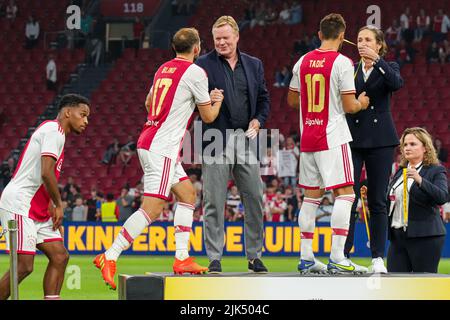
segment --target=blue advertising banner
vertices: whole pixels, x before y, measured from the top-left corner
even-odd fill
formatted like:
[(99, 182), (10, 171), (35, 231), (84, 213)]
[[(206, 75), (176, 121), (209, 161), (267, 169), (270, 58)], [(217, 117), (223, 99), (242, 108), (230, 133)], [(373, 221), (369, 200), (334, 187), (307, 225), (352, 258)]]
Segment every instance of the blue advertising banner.
[[(64, 224), (64, 235), (65, 245), (71, 254), (82, 254), (91, 255), (100, 253), (110, 247), (115, 237), (119, 233), (122, 226), (118, 223), (81, 223), (69, 222)], [(141, 255), (175, 255), (175, 243), (174, 228), (172, 223), (154, 223), (143, 231), (141, 235), (135, 239), (132, 245), (124, 254)], [(265, 233), (263, 255), (268, 256), (298, 256), (300, 249), (300, 234), (298, 225), (294, 223), (265, 223)], [(243, 223), (225, 223), (225, 236), (224, 255), (233, 256), (244, 256), (244, 228)], [(330, 256), (332, 231), (328, 223), (319, 223), (316, 227), (313, 245), (313, 249), (316, 256)], [(352, 255), (356, 257), (369, 257), (370, 255), (365, 227), (363, 223), (357, 223), (355, 233), (355, 246)], [(203, 239), (203, 223), (194, 223), (192, 229), (190, 240), (190, 251), (192, 255), (206, 255)], [(450, 257), (450, 244), (447, 236), (443, 257)], [(0, 241), (0, 254), (5, 252), (5, 236)], [(449, 232), (450, 227), (446, 225)]]

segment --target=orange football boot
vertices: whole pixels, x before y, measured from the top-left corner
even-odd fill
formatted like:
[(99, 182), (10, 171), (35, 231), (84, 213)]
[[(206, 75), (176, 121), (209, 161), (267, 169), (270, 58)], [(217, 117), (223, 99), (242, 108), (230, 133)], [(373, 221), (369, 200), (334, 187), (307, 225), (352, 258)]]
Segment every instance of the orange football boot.
[(116, 262), (113, 260), (107, 260), (104, 253), (102, 254), (97, 255), (93, 262), (97, 268), (101, 269), (102, 276), (105, 282), (112, 290), (116, 290), (116, 285), (114, 281), (114, 279), (116, 271)]
[(195, 259), (194, 257), (190, 257), (184, 260), (180, 260), (176, 258), (175, 259), (173, 266), (173, 270), (175, 274), (179, 274), (182, 275), (183, 273), (198, 274), (203, 274), (207, 272), (208, 268), (207, 267), (203, 267), (198, 264), (194, 261)]

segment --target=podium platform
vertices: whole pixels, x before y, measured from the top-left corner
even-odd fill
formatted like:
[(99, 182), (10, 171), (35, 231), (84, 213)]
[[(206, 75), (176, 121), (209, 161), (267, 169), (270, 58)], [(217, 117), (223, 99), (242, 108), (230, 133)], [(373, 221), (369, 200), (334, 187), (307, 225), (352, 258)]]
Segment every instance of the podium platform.
[(144, 275), (119, 275), (119, 300), (329, 300), (450, 300), (450, 275), (434, 274), (406, 274), (402, 273), (353, 275), (301, 275), (297, 273), (269, 273), (265, 274), (243, 273), (225, 273), (218, 275), (209, 274), (201, 275), (185, 275), (181, 276), (168, 273), (148, 273)]

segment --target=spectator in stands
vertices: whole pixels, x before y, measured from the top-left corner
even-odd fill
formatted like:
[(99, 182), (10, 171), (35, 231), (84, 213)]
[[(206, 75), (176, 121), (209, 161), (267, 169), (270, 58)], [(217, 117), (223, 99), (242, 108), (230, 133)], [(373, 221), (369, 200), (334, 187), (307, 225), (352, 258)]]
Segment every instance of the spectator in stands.
[(25, 48), (30, 49), (34, 48), (37, 45), (40, 32), (40, 28), (39, 23), (35, 18), (33, 15), (29, 16), (28, 22), (26, 23), (25, 32), (26, 40), (25, 44)]
[(9, 0), (9, 3), (6, 8), (6, 18), (11, 21), (11, 25), (13, 24), (16, 18), (18, 10), (18, 8), (15, 0)]
[(192, 11), (193, 7), (194, 4), (192, 0), (176, 0), (172, 1), (172, 8), (176, 10), (176, 15), (190, 15)]
[(120, 212), (119, 213), (119, 208), (114, 198), (114, 194), (110, 193), (108, 193), (106, 197), (106, 202), (101, 203), (101, 209), (100, 213), (102, 223), (103, 222), (117, 222), (119, 218)]
[(392, 177), (395, 173), (396, 172), (397, 172), (400, 167), (401, 158), (401, 154), (399, 154), (395, 157), (395, 161), (392, 163), (391, 176)]
[[(293, 188), (295, 188), (297, 184), (298, 165), (299, 157), (299, 148), (295, 144), (294, 140), (290, 135), (286, 140), (285, 146), (283, 149), (284, 153), (280, 153), (280, 157), (279, 162), (280, 167), (286, 164), (290, 168), (285, 171), (279, 168), (279, 176), (283, 178), (283, 182), (284, 186), (290, 186)], [(289, 157), (284, 154), (289, 153)], [(280, 158), (283, 157), (283, 159)], [(283, 174), (280, 173), (283, 172)]]
[(68, 193), (70, 192), (72, 187), (76, 187), (74, 188), (79, 189), (79, 187), (74, 181), (73, 177), (71, 176), (67, 178), (69, 179), (68, 180), (66, 184), (63, 189), (63, 191)]
[(93, 20), (93, 26), (91, 36), (87, 40), (87, 44), (86, 50), (88, 54), (89, 61), (93, 62), (96, 67), (100, 64), (100, 61), (102, 57), (103, 49), (103, 41), (105, 37), (106, 31), (106, 22), (101, 14)]
[(285, 200), (284, 201), (284, 196), (282, 192), (281, 191), (277, 191), (274, 200), (271, 202), (270, 207), (270, 220), (268, 221), (275, 222), (283, 222), (284, 220), (285, 211), (287, 210), (287, 204)]
[(358, 214), (356, 208), (360, 194), (360, 183), (363, 165), (366, 167), (369, 189), (368, 196), (371, 219), (370, 227), (372, 263), (370, 270), (377, 273), (385, 273), (384, 259), (387, 234), (387, 212), (385, 194), (389, 180), (395, 149), (399, 142), (390, 106), (391, 97), (393, 93), (403, 87), (404, 82), (400, 73), (399, 65), (395, 62), (387, 62), (384, 58), (387, 48), (383, 32), (374, 26), (365, 26), (359, 30), (356, 42), (361, 60), (356, 67), (355, 82), (356, 96), (365, 91), (370, 100), (370, 105), (366, 110), (346, 115), (347, 121), (353, 140), (350, 144), (354, 168), (354, 191), (357, 199), (353, 202), (350, 225), (344, 252), (348, 258), (353, 245), (354, 227)]
[(15, 160), (13, 157), (9, 157), (6, 163), (3, 163), (2, 167), (1, 168), (1, 173), (0, 181), (1, 179), (0, 191), (4, 190), (3, 189), (9, 182), (10, 181), (15, 169)]
[(442, 146), (442, 142), (439, 138), (435, 138), (434, 142), (434, 146), (436, 150), (437, 156), (440, 162), (443, 163), (447, 163), (448, 159), (448, 150)]
[(433, 42), (437, 42), (438, 43), (446, 39), (448, 31), (450, 28), (450, 21), (449, 17), (445, 14), (444, 13), (442, 9), (438, 9), (437, 13), (434, 17), (433, 20)]
[(226, 204), (229, 216), (230, 217), (232, 218), (231, 221), (236, 221), (236, 215), (238, 215), (238, 210), (240, 202), (241, 204), (241, 199), (237, 186), (233, 185), (230, 189), (230, 190), (227, 197)]
[(313, 49), (311, 44), (309, 36), (305, 34), (301, 40), (299, 40), (295, 41), (294, 46), (294, 54), (302, 56)]
[(83, 204), (83, 199), (81, 195), (78, 195), (75, 199), (74, 207), (72, 210), (72, 221), (79, 222), (83, 222), (87, 221), (88, 207), (84, 205)]
[(123, 222), (125, 221), (134, 213), (132, 205), (134, 198), (133, 196), (129, 195), (129, 188), (127, 187), (122, 187), (120, 196), (116, 199), (116, 203), (119, 210), (119, 215), (118, 220), (119, 222)]
[(109, 144), (105, 151), (103, 158), (101, 162), (105, 164), (109, 164), (116, 163), (117, 154), (120, 152), (121, 146), (117, 138), (114, 138), (111, 144)]
[(296, 187), (295, 189), (295, 193), (288, 201), (288, 220), (293, 222), (297, 222), (303, 200), (303, 194), (300, 188)]
[(203, 186), (201, 181), (199, 180), (197, 175), (192, 173), (188, 176), (191, 182), (192, 183), (196, 193), (196, 198), (195, 207), (200, 206), (201, 204), (202, 196), (202, 192)]
[(450, 202), (448, 202), (442, 206), (442, 213), (443, 219), (445, 223), (450, 223)]
[(287, 2), (284, 2), (283, 5), (283, 9), (280, 11), (279, 16), (279, 22), (283, 24), (288, 24), (290, 23), (290, 19), (291, 15), (289, 5)]
[(403, 40), (404, 40), (409, 44), (411, 43), (414, 37), (413, 23), (414, 23), (413, 19), (413, 15), (411, 14), (410, 9), (409, 7), (405, 7), (405, 12), (401, 14), (400, 19), (401, 36)]
[(252, 28), (257, 25), (262, 26), (266, 25), (265, 24), (265, 18), (267, 13), (266, 6), (265, 2), (260, 2), (258, 7), (255, 12), (255, 16), (253, 20), (251, 21), (250, 26)]
[(390, 46), (396, 46), (399, 42), (400, 41), (401, 29), (399, 25), (398, 26), (398, 22), (395, 18), (392, 22), (391, 26), (386, 30), (386, 37), (385, 37), (387, 45)]
[(97, 190), (94, 188), (91, 189), (90, 198), (86, 200), (87, 214), (87, 218), (86, 220), (91, 222), (96, 221), (97, 221), (98, 210), (97, 207)]
[(265, 24), (268, 25), (272, 24), (276, 22), (278, 18), (278, 16), (274, 9), (270, 5), (266, 12), (265, 18)]
[(285, 64), (281, 70), (277, 70), (275, 74), (275, 77), (276, 81), (274, 84), (275, 87), (288, 87), (292, 76), (289, 66), (286, 66)]
[(425, 34), (426, 36), (429, 31), (430, 27), (430, 16), (425, 14), (425, 10), (424, 9), (420, 9), (419, 14), (416, 19), (416, 24), (415, 35), (414, 39), (416, 42), (420, 42)]
[(86, 12), (86, 11), (82, 10), (81, 13), (80, 28), (78, 36), (79, 36), (78, 47), (83, 47), (90, 36), (92, 31), (93, 21), (93, 17)]
[(135, 21), (133, 25), (133, 26), (134, 46), (136, 50), (135, 51), (135, 57), (137, 57), (138, 52), (141, 47), (141, 44), (143, 40), (144, 34), (144, 25), (139, 17), (135, 17)]
[(127, 142), (121, 148), (119, 154), (121, 160), (123, 164), (123, 168), (125, 168), (129, 163), (133, 155), (136, 151), (137, 145), (135, 141), (132, 136), (129, 136)]
[(195, 174), (197, 176), (197, 180), (200, 181), (201, 179), (202, 173), (201, 164), (192, 164), (190, 168), (186, 169), (186, 174), (189, 176), (193, 174)]
[(57, 91), (57, 67), (54, 59), (54, 55), (50, 53), (49, 58), (49, 60), (46, 67), (46, 72), (47, 90)]
[(316, 34), (313, 34), (312, 38), (311, 39), (311, 50), (313, 50), (319, 48), (321, 44), (321, 41)]
[(174, 221), (174, 214), (172, 210), (171, 211), (170, 206), (168, 202), (167, 201), (164, 205), (163, 209), (159, 218), (157, 220), (167, 222)]
[[(439, 206), (443, 205), (449, 200), (449, 192), (446, 169), (440, 165), (429, 133), (423, 128), (406, 128), (400, 140), (400, 148), (402, 155), (401, 167), (396, 173), (389, 184), (387, 196), (389, 211), (389, 233), (390, 244), (388, 252), (387, 265), (389, 272), (418, 272), (437, 273), (440, 258), (445, 242), (446, 230), (440, 213)], [(406, 186), (408, 193), (407, 199), (403, 198), (404, 192), (403, 169), (407, 169), (407, 177)], [(405, 201), (407, 209), (405, 213)]]
[(75, 201), (78, 196), (80, 196), (80, 189), (74, 185), (72, 185), (67, 193), (67, 197), (66, 200), (68, 204), (69, 207), (73, 208), (75, 204)]
[(400, 67), (401, 69), (405, 63), (413, 63), (416, 52), (416, 50), (409, 44), (404, 40), (402, 39), (396, 49), (396, 60)]
[(260, 164), (261, 169), (260, 170), (261, 176), (263, 177), (264, 181), (270, 181), (274, 179), (276, 179), (277, 171), (277, 161), (276, 154), (273, 153), (272, 148), (268, 148), (267, 150), (267, 154), (266, 155), (262, 157)]
[(294, 25), (302, 22), (303, 14), (302, 8), (301, 4), (297, 1), (294, 1), (290, 9), (290, 19), (288, 24)]
[[(266, 189), (266, 191), (263, 195), (263, 207), (264, 217), (266, 221), (270, 221), (270, 212), (271, 202), (275, 199), (276, 195), (277, 188), (271, 184), (269, 184)], [(272, 182), (277, 180), (275, 178)]]
[(6, 16), (6, 0), (0, 0), (0, 18), (2, 18)]
[(427, 51), (426, 57), (427, 63), (435, 63), (439, 62), (439, 48), (437, 44), (437, 42), (433, 41)]
[(105, 201), (104, 194), (101, 192), (97, 192), (97, 196), (96, 207), (97, 208), (96, 221), (101, 221), (101, 207), (102, 205)]
[(252, 20), (255, 18), (256, 11), (255, 10), (255, 2), (253, 1), (252, 0), (249, 4), (249, 6), (245, 8), (243, 20), (239, 22), (239, 29), (242, 31), (250, 25)]
[(316, 212), (316, 222), (330, 222), (331, 220), (331, 215), (333, 208), (333, 206), (328, 197), (324, 197), (321, 202)]
[(439, 59), (441, 64), (445, 63), (450, 62), (450, 47), (449, 42), (448, 40), (444, 40), (442, 45), (439, 49)]
[(201, 207), (197, 207), (194, 211), (193, 216), (193, 221), (196, 222), (202, 222), (203, 220), (202, 208)]

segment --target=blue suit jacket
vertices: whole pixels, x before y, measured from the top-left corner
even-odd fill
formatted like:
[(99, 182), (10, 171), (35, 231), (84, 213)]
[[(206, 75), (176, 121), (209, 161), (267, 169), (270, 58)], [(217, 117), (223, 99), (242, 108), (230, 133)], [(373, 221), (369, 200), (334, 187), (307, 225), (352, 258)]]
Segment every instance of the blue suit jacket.
[[(269, 94), (266, 85), (263, 66), (261, 60), (259, 59), (238, 51), (239, 57), (246, 75), (248, 87), (250, 114), (249, 120), (258, 119), (259, 123), (263, 127), (270, 111), (270, 105)], [(225, 89), (225, 72), (224, 67), (218, 56), (217, 52), (214, 50), (196, 59), (195, 63), (204, 69), (208, 75), (209, 91), (213, 90), (214, 88)], [(224, 100), (219, 115), (213, 123), (207, 124), (203, 122), (202, 128), (203, 132), (207, 129), (212, 128), (219, 129), (225, 138), (226, 134), (226, 129), (232, 129), (230, 118), (230, 113), (228, 108), (229, 104), (229, 99), (224, 91)], [(210, 143), (208, 142), (203, 142), (203, 148)]]
[(395, 146), (399, 144), (399, 140), (393, 120), (390, 107), (390, 99), (393, 92), (399, 89), (403, 86), (403, 79), (401, 78), (399, 65), (395, 62), (387, 62), (381, 58), (374, 66), (374, 68), (366, 82), (364, 82), (362, 64), (358, 67), (359, 63), (355, 65), (356, 78), (355, 81), (356, 93), (357, 97), (363, 90), (370, 99), (370, 103), (368, 108), (355, 114), (346, 114), (347, 120), (352, 135), (353, 141), (349, 144), (353, 148), (369, 148)]
[[(438, 206), (446, 203), (449, 199), (448, 185), (446, 173), (446, 169), (440, 165), (432, 165), (430, 166), (423, 166), (419, 173), (422, 178), (422, 183), (420, 187), (415, 181), (411, 187), (409, 193), (408, 222), (407, 233), (407, 237), (420, 237), (446, 235), (446, 229), (442, 220)], [(402, 167), (394, 175), (388, 187), (388, 194), (397, 180), (402, 174)], [(387, 196), (387, 207), (390, 208), (390, 200)], [(392, 213), (389, 217), (389, 226), (391, 225), (392, 217)], [(389, 231), (389, 239), (392, 237)]]

